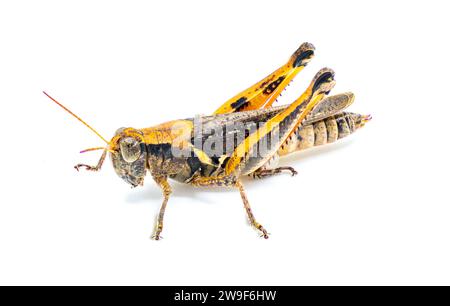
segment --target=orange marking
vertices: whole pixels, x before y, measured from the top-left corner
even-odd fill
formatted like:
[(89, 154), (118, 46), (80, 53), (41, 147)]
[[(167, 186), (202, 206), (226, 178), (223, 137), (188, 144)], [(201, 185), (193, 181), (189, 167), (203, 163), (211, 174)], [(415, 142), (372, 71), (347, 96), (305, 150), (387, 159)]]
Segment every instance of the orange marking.
[(145, 143), (149, 144), (168, 143), (172, 143), (175, 141), (179, 141), (181, 142), (187, 139), (191, 136), (194, 126), (192, 121), (186, 120), (175, 120), (173, 121), (167, 122), (153, 127), (141, 129), (139, 130), (144, 133), (143, 139)]

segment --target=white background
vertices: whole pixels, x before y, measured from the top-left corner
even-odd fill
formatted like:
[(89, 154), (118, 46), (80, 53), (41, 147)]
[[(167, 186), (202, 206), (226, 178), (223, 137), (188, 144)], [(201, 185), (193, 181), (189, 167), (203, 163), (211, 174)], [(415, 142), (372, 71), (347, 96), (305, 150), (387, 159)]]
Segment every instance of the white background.
[[(204, 1), (3, 1), (0, 5), (0, 97), (1, 105), (0, 284), (72, 284), (231, 285), (365, 284), (450, 284), (450, 227), (448, 123), (449, 117), (449, 9), (447, 1), (226, 1), (220, 2)], [(299, 176), (281, 175), (260, 181), (244, 180), (256, 218), (273, 234), (266, 242), (248, 224), (238, 191), (217, 189), (204, 190), (173, 183), (174, 193), (167, 207), (163, 242), (149, 240), (162, 198), (159, 190), (149, 176), (143, 188), (131, 189), (115, 175), (109, 161), (100, 173), (76, 172), (72, 166), (79, 162), (95, 163), (100, 153), (77, 154), (81, 149), (104, 144), (96, 136), (44, 96), (45, 89), (109, 138), (121, 126), (146, 127), (173, 119), (212, 113), (220, 104), (285, 63), (293, 51), (305, 40), (316, 45), (316, 56), (285, 93), (279, 103), (288, 103), (299, 96), (318, 69), (328, 65), (336, 71), (337, 85), (333, 93), (352, 90), (357, 96), (351, 111), (372, 114), (374, 119), (362, 130), (336, 144), (298, 154), (283, 162), (298, 169)]]

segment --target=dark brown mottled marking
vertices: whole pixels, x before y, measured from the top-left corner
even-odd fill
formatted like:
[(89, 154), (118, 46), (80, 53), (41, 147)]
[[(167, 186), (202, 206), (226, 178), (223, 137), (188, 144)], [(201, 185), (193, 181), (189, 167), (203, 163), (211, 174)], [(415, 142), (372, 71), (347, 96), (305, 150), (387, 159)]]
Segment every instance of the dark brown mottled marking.
[(241, 97), (235, 102), (231, 104), (231, 107), (237, 111), (238, 111), (242, 109), (247, 106), (249, 102), (248, 102), (246, 97)]
[(312, 89), (313, 92), (315, 92), (320, 86), (322, 84), (329, 81), (329, 80), (334, 78), (334, 76), (332, 72), (325, 72), (317, 78)]
[(315, 47), (310, 43), (303, 43), (294, 53), (291, 57), (293, 67), (301, 67), (301, 66), (305, 67), (312, 58), (314, 55)]
[(263, 93), (267, 95), (272, 93), (282, 82), (285, 78), (285, 76), (281, 76), (276, 80), (267, 85), (263, 92)]

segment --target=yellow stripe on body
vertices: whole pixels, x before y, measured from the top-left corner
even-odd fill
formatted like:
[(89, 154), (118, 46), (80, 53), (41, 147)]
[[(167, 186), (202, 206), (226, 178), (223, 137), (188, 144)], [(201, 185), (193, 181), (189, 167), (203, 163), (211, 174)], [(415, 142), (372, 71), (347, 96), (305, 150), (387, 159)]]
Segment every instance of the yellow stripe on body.
[(294, 102), (285, 110), (272, 118), (256, 131), (247, 137), (243, 142), (238, 145), (228, 161), (225, 170), (226, 174), (229, 175), (234, 172), (241, 162), (246, 153), (249, 153), (250, 149), (254, 147), (260, 140), (277, 127), (278, 127), (281, 122), (299, 107), (306, 103), (303, 109), (297, 116), (289, 130), (278, 142), (278, 146), (284, 143), (291, 131), (295, 129), (318, 102), (322, 100), (324, 94), (317, 95), (311, 98), (312, 93), (311, 86), (303, 95)]
[[(322, 68), (315, 76), (307, 89), (297, 100), (290, 104), (287, 108), (270, 119), (261, 127), (244, 139), (236, 148), (225, 166), (225, 171), (228, 176), (235, 171), (241, 163), (243, 159), (260, 140), (277, 127), (289, 116), (295, 114), (295, 118), (290, 118), (289, 125), (283, 132), (282, 138), (277, 141), (276, 145), (272, 144), (272, 149), (276, 151), (285, 141), (290, 134), (306, 117), (311, 111), (335, 85), (333, 70), (326, 68)], [(270, 158), (270, 156), (265, 156), (262, 160), (263, 164), (266, 158)]]

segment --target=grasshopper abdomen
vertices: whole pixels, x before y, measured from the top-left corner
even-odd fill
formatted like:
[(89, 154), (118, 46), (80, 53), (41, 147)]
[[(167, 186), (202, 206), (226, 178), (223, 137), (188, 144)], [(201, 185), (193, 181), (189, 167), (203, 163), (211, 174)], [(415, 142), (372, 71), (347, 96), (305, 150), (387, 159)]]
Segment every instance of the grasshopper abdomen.
[(300, 125), (296, 130), (279, 149), (278, 154), (281, 156), (298, 151), (334, 142), (339, 139), (341, 139), (353, 133), (371, 119), (371, 117), (355, 113), (347, 112), (343, 112), (329, 117), (307, 125)]

